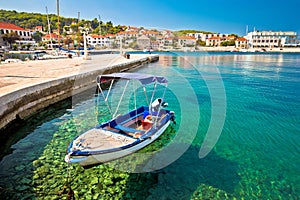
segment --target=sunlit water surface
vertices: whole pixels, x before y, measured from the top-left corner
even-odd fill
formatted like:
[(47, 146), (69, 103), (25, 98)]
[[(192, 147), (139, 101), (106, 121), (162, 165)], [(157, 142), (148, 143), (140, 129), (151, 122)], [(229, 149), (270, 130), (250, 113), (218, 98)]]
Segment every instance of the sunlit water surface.
[[(38, 114), (16, 128), (4, 131), (14, 136), (4, 143), (1, 148), (0, 179), (0, 196), (4, 199), (67, 199), (73, 196), (78, 199), (238, 199), (300, 199), (300, 179), (299, 175), (300, 157), (300, 54), (244, 54), (222, 53), (161, 53), (159, 62), (147, 65), (133, 71), (165, 76), (170, 80), (166, 96), (170, 109), (176, 112), (177, 124), (170, 126), (160, 138), (139, 153), (158, 151), (171, 145), (180, 152), (172, 152), (180, 158), (163, 160), (166, 162), (151, 164), (164, 167), (148, 173), (129, 173), (138, 168), (142, 169), (146, 164), (137, 158), (126, 158), (116, 162), (97, 166), (85, 170), (79, 165), (68, 166), (64, 161), (67, 146), (75, 136), (110, 118), (109, 113), (103, 102), (98, 102), (94, 89), (64, 101)], [(221, 133), (212, 128), (214, 136), (221, 134), (211, 152), (205, 158), (199, 159), (200, 148), (211, 125), (223, 127)], [(133, 108), (133, 95), (128, 92), (128, 98), (124, 104), (126, 109)], [(122, 83), (117, 83), (113, 89), (115, 98), (121, 93)], [(138, 103), (144, 103), (143, 98), (138, 98)], [(224, 119), (224, 126), (217, 124)], [(158, 87), (158, 93), (163, 90)], [(221, 111), (225, 108), (226, 112)]]

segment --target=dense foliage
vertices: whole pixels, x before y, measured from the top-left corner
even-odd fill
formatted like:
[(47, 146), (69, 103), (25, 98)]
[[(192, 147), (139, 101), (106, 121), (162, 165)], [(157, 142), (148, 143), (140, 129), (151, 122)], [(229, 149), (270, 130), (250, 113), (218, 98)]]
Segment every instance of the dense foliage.
[[(47, 28), (47, 16), (46, 14), (34, 13), (20, 12), (8, 10), (0, 10), (0, 21), (15, 24), (23, 28), (28, 29), (32, 29), (36, 27), (37, 26), (42, 26), (46, 28)], [(60, 17), (60, 21), (61, 27), (65, 26), (66, 25), (70, 25), (73, 21), (77, 21), (77, 19), (75, 18), (70, 18)], [(51, 14), (49, 14), (49, 20), (52, 28), (56, 27), (57, 19), (57, 15)]]
[(220, 43), (220, 46), (235, 46), (235, 41), (233, 40), (229, 41), (224, 41)]

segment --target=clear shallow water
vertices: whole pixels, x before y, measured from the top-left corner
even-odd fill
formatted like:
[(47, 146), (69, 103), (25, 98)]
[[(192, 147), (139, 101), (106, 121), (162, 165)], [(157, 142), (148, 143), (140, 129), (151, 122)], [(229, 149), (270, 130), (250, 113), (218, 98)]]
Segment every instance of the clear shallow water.
[[(34, 117), (27, 124), (13, 130), (14, 134), (23, 139), (17, 141), (12, 147), (14, 151), (2, 159), (0, 165), (0, 197), (20, 199), (25, 198), (56, 199), (67, 198), (70, 186), (76, 198), (95, 199), (121, 198), (126, 199), (235, 199), (258, 199), (300, 199), (300, 176), (300, 124), (300, 54), (242, 54), (220, 53), (190, 53), (170, 54), (163, 53), (158, 62), (135, 70), (139, 72), (167, 76), (170, 82), (167, 97), (170, 109), (175, 110), (178, 123), (167, 130), (160, 139), (140, 152), (154, 151), (173, 144), (174, 154), (178, 153), (178, 159), (162, 169), (149, 173), (127, 173), (133, 168), (144, 167), (143, 162), (133, 158), (126, 158), (121, 161), (107, 165), (102, 165), (85, 170), (77, 165), (72, 165), (68, 188), (66, 185), (67, 165), (64, 161), (65, 150), (72, 138), (109, 117), (104, 106), (95, 104), (94, 90), (72, 98), (73, 106), (66, 100), (61, 107)], [(219, 112), (225, 104), (226, 108), (225, 122), (219, 139), (211, 152), (204, 159), (199, 159), (198, 154), (212, 119), (219, 123), (223, 115), (212, 116), (212, 108)], [(224, 105), (222, 94), (223, 85), (226, 93)], [(222, 78), (222, 83), (218, 81), (218, 73)], [(115, 92), (119, 91), (120, 85), (116, 85)], [(185, 152), (181, 146), (189, 147)], [(217, 105), (213, 103), (217, 97)]]

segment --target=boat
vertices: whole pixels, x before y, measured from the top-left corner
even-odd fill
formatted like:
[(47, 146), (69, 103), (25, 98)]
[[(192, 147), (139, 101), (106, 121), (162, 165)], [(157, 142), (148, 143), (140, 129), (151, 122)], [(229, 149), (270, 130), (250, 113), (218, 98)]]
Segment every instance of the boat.
[[(165, 131), (172, 121), (175, 123), (175, 115), (173, 111), (166, 109), (167, 103), (163, 101), (167, 87), (168, 82), (165, 77), (136, 73), (112, 73), (114, 74), (100, 75), (96, 78), (98, 93), (108, 107), (112, 117), (109, 121), (104, 122), (85, 132), (74, 139), (67, 148), (67, 154), (65, 157), (65, 161), (69, 163), (78, 163), (85, 167), (92, 166), (112, 161), (131, 154), (141, 149), (155, 141)], [(133, 90), (135, 98), (135, 108), (127, 113), (121, 115), (117, 115), (117, 112), (124, 96), (128, 83), (135, 80), (135, 85), (139, 84), (143, 89), (146, 101), (145, 105), (138, 106), (136, 102), (136, 90)], [(108, 98), (111, 92), (113, 84), (117, 81), (125, 81), (123, 91), (115, 112), (112, 112), (112, 108), (108, 103)], [(156, 91), (156, 88), (158, 84), (162, 85), (164, 89), (161, 98), (154, 99)], [(148, 97), (147, 90), (149, 83), (153, 85), (152, 93), (150, 101)], [(104, 88), (108, 88), (108, 91), (104, 92)]]

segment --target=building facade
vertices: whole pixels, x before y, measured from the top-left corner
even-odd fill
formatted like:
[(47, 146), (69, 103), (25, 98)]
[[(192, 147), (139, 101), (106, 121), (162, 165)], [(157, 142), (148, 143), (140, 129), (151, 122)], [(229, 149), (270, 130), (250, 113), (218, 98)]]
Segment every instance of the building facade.
[(249, 32), (246, 37), (249, 41), (249, 47), (254, 47), (252, 48), (259, 47), (270, 47), (268, 48), (277, 47), (298, 46), (299, 46), (299, 37), (296, 32), (288, 31), (290, 32), (277, 31), (279, 32), (267, 31), (252, 31), (254, 32)]
[(196, 38), (192, 36), (179, 36), (178, 39), (178, 45), (182, 47), (193, 46), (197, 45), (196, 44)]
[(249, 48), (249, 41), (245, 38), (238, 38), (235, 42), (235, 47), (238, 48), (245, 49)]
[(0, 33), (1, 35), (6, 34), (10, 34), (8, 33), (14, 32), (19, 35), (21, 40), (32, 40), (32, 37), (31, 37), (33, 33), (29, 30), (25, 30), (25, 29), (13, 24), (8, 23), (4, 22), (0, 22)]
[(111, 36), (103, 36), (95, 34), (91, 34), (86, 37), (87, 40), (87, 44), (93, 47), (110, 47), (108, 48), (112, 47), (113, 40), (110, 38), (113, 36), (109, 35)]
[(5, 43), (2, 38), (2, 37), (4, 34), (8, 34), (13, 32), (17, 34), (20, 38), (20, 39), (15, 41), (17, 45), (18, 43), (19, 45), (23, 44), (26, 44), (35, 45), (35, 41), (32, 38), (33, 31), (27, 30), (16, 25), (4, 22), (0, 22), (0, 34), (1, 40), (0, 44), (1, 48), (7, 48), (7, 47)]
[(137, 38), (137, 44), (139, 48), (139, 49), (143, 49), (150, 48), (151, 47), (151, 43), (150, 38), (144, 35), (140, 36), (142, 37)]

